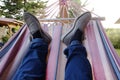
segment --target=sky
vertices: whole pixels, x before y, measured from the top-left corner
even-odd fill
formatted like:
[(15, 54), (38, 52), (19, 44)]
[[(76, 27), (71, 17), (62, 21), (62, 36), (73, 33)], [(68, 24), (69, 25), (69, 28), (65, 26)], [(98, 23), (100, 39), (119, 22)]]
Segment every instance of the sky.
[[(108, 27), (112, 28), (110, 27), (115, 28), (117, 28), (115, 27), (120, 28), (120, 24), (114, 24), (120, 17), (120, 8), (119, 10), (120, 6), (120, 0), (88, 0), (87, 2), (88, 6), (87, 4), (86, 9), (91, 10), (89, 11), (94, 10), (93, 12), (98, 15), (102, 17), (106, 17), (105, 18), (104, 22), (103, 20), (102, 23), (105, 28), (110, 28)], [(54, 2), (59, 0), (49, 0), (49, 4), (53, 3)], [(83, 3), (87, 0), (81, 0), (82, 4)]]
[[(89, 11), (93, 10), (94, 13), (102, 17), (106, 17), (105, 18), (104, 22), (103, 20), (102, 23), (105, 28), (110, 28), (108, 27), (112, 28), (110, 27), (115, 28), (120, 28), (120, 24), (115, 24), (115, 23), (120, 17), (120, 0), (87, 0), (87, 3), (86, 9), (91, 10)], [(48, 4), (51, 4), (56, 1), (60, 1), (58, 0), (42, 0), (45, 1), (49, 1)], [(81, 1), (83, 4), (86, 0), (81, 0)]]
[[(90, 10), (94, 9), (94, 13), (95, 13), (100, 16), (103, 17), (107, 18), (106, 19), (106, 20), (102, 22), (105, 27), (111, 27), (116, 28), (116, 27), (120, 28), (120, 24), (114, 24), (120, 17), (120, 8), (119, 10), (120, 6), (120, 0), (88, 0), (88, 5), (85, 7)], [(85, 0), (82, 0), (83, 3)]]

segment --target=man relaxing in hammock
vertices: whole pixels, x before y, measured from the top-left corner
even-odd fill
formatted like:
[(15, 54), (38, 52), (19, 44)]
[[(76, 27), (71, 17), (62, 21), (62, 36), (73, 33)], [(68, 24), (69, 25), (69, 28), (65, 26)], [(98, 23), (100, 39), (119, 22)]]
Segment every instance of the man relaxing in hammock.
[[(30, 47), (28, 52), (24, 58), (20, 66), (14, 76), (12, 80), (45, 80), (46, 70), (46, 59), (48, 52), (48, 45), (50, 44), (51, 40), (51, 38), (49, 34), (43, 31), (39, 22), (36, 17), (29, 13), (24, 13), (24, 19), (32, 35), (33, 39), (32, 39)], [(67, 60), (65, 71), (65, 80), (92, 80), (92, 73), (91, 66), (87, 58), (87, 53), (85, 47), (83, 46), (84, 34), (84, 30), (88, 23), (91, 18), (91, 14), (88, 12), (87, 12), (83, 14), (76, 19), (73, 27), (65, 36), (63, 39), (63, 44), (64, 42), (67, 46), (67, 47), (64, 51), (65, 56), (66, 54)]]

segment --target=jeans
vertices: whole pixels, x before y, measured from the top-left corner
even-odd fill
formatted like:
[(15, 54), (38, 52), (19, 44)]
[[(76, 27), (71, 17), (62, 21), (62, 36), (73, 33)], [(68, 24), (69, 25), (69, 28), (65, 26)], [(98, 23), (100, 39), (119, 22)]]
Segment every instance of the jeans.
[(72, 41), (70, 45), (65, 49), (64, 53), (67, 57), (68, 60), (67, 61), (65, 71), (65, 80), (92, 80), (92, 73), (91, 66), (87, 58), (87, 53), (85, 48), (80, 42), (76, 40), (77, 41)]
[[(46, 68), (46, 58), (48, 51), (48, 44), (46, 44), (42, 39), (38, 38), (37, 38), (32, 40), (31, 45), (28, 52), (24, 58), (20, 66), (16, 72), (12, 80), (45, 80)], [(66, 48), (64, 52), (66, 56), (68, 59), (66, 64), (65, 73), (65, 80), (92, 80), (92, 72), (90, 64), (87, 58), (87, 56), (86, 49), (83, 47), (84, 46), (77, 41), (72, 41), (70, 45)]]

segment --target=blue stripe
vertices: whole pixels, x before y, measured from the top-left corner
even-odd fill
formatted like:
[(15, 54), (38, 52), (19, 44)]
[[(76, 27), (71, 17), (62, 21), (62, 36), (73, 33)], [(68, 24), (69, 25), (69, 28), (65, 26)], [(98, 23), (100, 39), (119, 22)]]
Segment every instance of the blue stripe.
[[(60, 52), (60, 39), (59, 41), (59, 45), (58, 50), (59, 48), (57, 59), (56, 66), (55, 79), (56, 80), (57, 79), (57, 75), (58, 65)], [(61, 38), (62, 32), (62, 26), (59, 27), (61, 27), (60, 30), (61, 28), (60, 36)]]
[(103, 32), (102, 29), (101, 29), (99, 24), (98, 21), (96, 21), (97, 27), (102, 40), (102, 42), (106, 51), (107, 54), (112, 67), (118, 80), (120, 80), (120, 73), (118, 68), (114, 60), (112, 55), (110, 54), (112, 54), (110, 50), (108, 44), (107, 46), (107, 41), (106, 40)]
[(25, 25), (23, 25), (23, 26), (19, 31), (15, 37), (16, 38), (12, 38), (14, 39), (10, 42), (9, 43), (5, 48), (0, 51), (0, 59), (8, 52), (13, 45), (14, 43), (17, 39), (17, 38), (21, 32)]

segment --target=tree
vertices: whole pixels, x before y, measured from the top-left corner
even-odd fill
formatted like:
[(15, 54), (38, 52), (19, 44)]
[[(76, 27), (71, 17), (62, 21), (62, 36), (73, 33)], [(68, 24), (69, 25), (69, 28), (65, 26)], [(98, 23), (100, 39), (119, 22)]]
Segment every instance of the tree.
[(45, 10), (44, 12), (44, 8), (46, 7), (46, 3), (48, 2), (44, 2), (40, 0), (37, 0), (36, 2), (33, 0), (28, 1), (26, 0), (1, 0), (2, 5), (1, 3), (0, 8), (0, 16), (4, 16), (8, 18), (22, 19), (23, 13), (25, 11), (27, 11), (35, 14), (39, 12), (39, 14), (44, 14)]
[(24, 10), (32, 13), (33, 14), (39, 15), (41, 17), (45, 17), (45, 10), (47, 2), (46, 0), (46, 2), (38, 0), (35, 2), (35, 0), (30, 0), (30, 1), (25, 3), (25, 5)]
[(72, 17), (76, 17), (82, 14), (80, 13), (82, 12), (84, 12), (80, 9), (86, 6), (87, 5), (87, 1), (89, 0), (87, 0), (83, 2), (80, 1), (82, 0), (70, 0), (70, 3), (68, 11), (69, 11), (69, 16)]
[(106, 32), (114, 47), (114, 48), (119, 49), (120, 49), (120, 39), (119, 35), (120, 33), (120, 29), (108, 29), (110, 28), (106, 29)]

